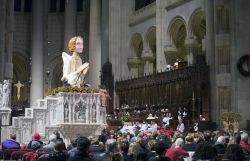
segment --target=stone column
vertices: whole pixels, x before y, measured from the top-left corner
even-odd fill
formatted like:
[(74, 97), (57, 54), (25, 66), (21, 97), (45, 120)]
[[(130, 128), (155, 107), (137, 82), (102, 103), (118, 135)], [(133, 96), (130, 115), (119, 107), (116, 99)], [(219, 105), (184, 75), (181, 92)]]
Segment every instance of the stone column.
[[(73, 106), (71, 102), (69, 100), (68, 104), (69, 112), (68, 116), (69, 115), (68, 117), (69, 121), (67, 122), (72, 123), (74, 119), (73, 109)], [(72, 118), (72, 116), (73, 116), (73, 117)]]
[(109, 0), (109, 43), (109, 59), (112, 64), (112, 70), (114, 74), (114, 80), (118, 80), (121, 76), (121, 64), (123, 64), (124, 60), (125, 59), (121, 60), (121, 55), (122, 41), (121, 36), (122, 38), (121, 26), (122, 22), (121, 17), (121, 13), (123, 10), (121, 6), (121, 4), (123, 0)]
[(100, 110), (101, 106), (101, 100), (100, 102), (101, 98), (100, 100), (101, 96), (102, 95), (99, 95), (95, 98), (97, 98), (96, 105), (96, 123), (100, 123), (100, 111), (101, 109)]
[(90, 20), (89, 43), (89, 61), (90, 65), (89, 74), (89, 82), (92, 86), (96, 87), (96, 86), (100, 85), (100, 81), (101, 61), (101, 49), (100, 22), (100, 0), (91, 0), (90, 3)]
[(197, 40), (193, 37), (190, 37), (186, 39), (185, 42), (184, 42), (187, 47), (189, 51), (188, 55), (189, 54), (187, 57), (188, 65), (192, 65), (195, 64), (196, 61), (195, 57), (196, 59), (197, 52), (198, 44)]
[[(86, 107), (85, 113), (86, 119), (85, 123), (90, 123), (89, 113), (90, 111), (90, 105), (89, 103)], [(90, 102), (92, 102), (91, 100)]]
[(108, 60), (109, 56), (109, 0), (102, 0), (102, 4), (101, 7), (102, 5), (101, 12), (102, 12), (101, 17), (102, 17), (101, 20), (101, 32), (102, 30), (101, 35), (102, 33), (101, 40), (101, 65), (102, 65)]
[(14, 21), (14, 0), (8, 0), (10, 1), (4, 0), (2, 2), (1, 0), (0, 13), (0, 18), (1, 16), (0, 23), (0, 64), (1, 62), (0, 71), (0, 81), (2, 81), (5, 79), (10, 79), (11, 83), (12, 82), (13, 72), (13, 66), (12, 62), (13, 52), (13, 31), (14, 25), (13, 27)]
[(211, 117), (212, 121), (216, 121), (217, 119), (217, 115), (218, 111), (216, 109), (216, 97), (217, 99), (216, 90), (216, 80), (215, 57), (215, 48), (214, 25), (214, 0), (206, 0), (205, 3), (206, 9), (205, 7), (206, 19), (206, 53), (208, 58), (208, 62), (210, 69), (210, 83), (211, 96), (210, 94), (211, 100)]
[(32, 60), (31, 65), (31, 78), (32, 80), (30, 92), (30, 105), (32, 106), (36, 105), (36, 100), (38, 99), (42, 99), (43, 97), (43, 54), (44, 56), (43, 47), (43, 5), (44, 1), (38, 0), (33, 0), (33, 4), (32, 2), (33, 7), (32, 12), (33, 10), (33, 16), (32, 23), (33, 21), (32, 36), (31, 55)]
[(96, 122), (94, 123), (99, 123), (100, 115), (100, 111), (99, 106), (96, 106), (96, 117), (95, 115)]
[[(12, 83), (13, 73), (13, 65), (12, 61), (13, 53), (13, 40), (14, 22), (14, 0), (8, 0), (7, 2), (6, 19), (6, 31), (5, 35), (6, 35), (5, 49), (6, 53), (5, 60), (5, 79), (10, 79), (10, 83)], [(10, 101), (11, 103), (11, 98)]]
[(0, 68), (0, 82), (2, 82), (4, 78), (4, 58), (5, 52), (4, 48), (5, 44), (5, 25), (6, 9), (6, 0), (2, 0), (1, 2), (0, 9), (0, 18), (1, 16), (0, 21), (0, 65), (1, 63)]
[(138, 77), (138, 73), (139, 75), (138, 71), (139, 61), (138, 57), (132, 57), (128, 58), (128, 64), (130, 71), (130, 76), (134, 77)]
[(157, 48), (156, 51), (157, 51), (156, 56), (156, 70), (159, 71), (164, 68), (166, 64), (166, 60), (164, 57), (164, 47), (166, 44), (166, 40), (167, 30), (166, 13), (165, 4), (169, 1), (163, 0), (156, 0), (156, 44), (157, 42), (156, 47)]
[(143, 50), (142, 54), (142, 58), (145, 64), (144, 67), (144, 74), (150, 73), (151, 75), (153, 72), (153, 62), (155, 59), (153, 55), (153, 53), (151, 49), (149, 48), (144, 50)]
[[(7, 89), (8, 90), (7, 95), (8, 98), (5, 105), (4, 103), (3, 106), (5, 109), (6, 107), (5, 112), (2, 108), (1, 111), (1, 117), (3, 117), (2, 124), (6, 124), (9, 125), (10, 115), (11, 110), (10, 109), (9, 107), (11, 106), (11, 94), (12, 88), (11, 83), (12, 85), (13, 71), (13, 65), (12, 61), (13, 55), (13, 40), (14, 20), (14, 0), (8, 0), (7, 2), (6, 0), (4, 11), (5, 12), (3, 20), (5, 21), (3, 27), (4, 27), (2, 35), (4, 40), (2, 45), (3, 45), (2, 59), (3, 67), (3, 79), (7, 80), (9, 81)], [(6, 101), (4, 100), (3, 100), (4, 102)]]
[[(120, 73), (118, 70), (117, 73), (117, 77), (115, 78), (127, 77), (129, 73), (129, 69), (128, 68), (127, 63), (122, 63), (125, 62), (122, 60), (127, 60), (129, 55), (128, 52), (130, 49), (130, 41), (129, 37), (130, 33), (130, 28), (129, 24), (131, 16), (134, 14), (134, 8), (131, 8), (132, 3), (134, 3), (134, 1), (128, 0), (121, 0), (120, 3), (120, 11), (121, 9), (120, 16), (120, 35), (116, 37), (119, 39), (120, 37), (120, 54), (119, 59), (121, 63), (119, 63), (120, 69)], [(119, 27), (118, 25), (117, 28)], [(115, 70), (114, 68), (113, 71)], [(111, 29), (110, 31), (112, 31)], [(115, 107), (114, 105), (113, 107)], [(112, 63), (113, 65), (113, 62)]]
[(68, 42), (72, 36), (73, 37), (76, 36), (76, 0), (66, 0), (65, 3), (65, 8), (64, 25), (64, 50), (65, 52), (69, 52), (68, 47)]

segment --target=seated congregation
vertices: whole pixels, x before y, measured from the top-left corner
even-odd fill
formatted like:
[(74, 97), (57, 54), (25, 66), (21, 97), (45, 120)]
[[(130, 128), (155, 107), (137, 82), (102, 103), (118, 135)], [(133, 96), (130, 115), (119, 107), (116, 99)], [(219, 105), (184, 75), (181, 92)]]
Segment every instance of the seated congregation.
[(221, 161), (239, 161), (250, 160), (250, 151), (249, 136), (247, 132), (235, 133), (228, 133), (224, 131), (212, 131), (196, 132), (191, 128), (185, 131), (186, 132), (174, 131), (159, 127), (149, 131), (146, 130), (138, 124), (135, 124), (132, 131), (128, 131), (116, 130), (118, 131), (104, 129), (99, 137), (77, 135), (71, 139), (71, 143), (67, 146), (58, 132), (55, 132), (49, 136), (49, 139), (42, 141), (39, 133), (33, 134), (31, 141), (27, 144), (21, 144), (16, 141), (16, 134), (11, 134), (9, 139), (2, 142), (1, 147), (1, 156), (3, 160), (36, 161), (101, 161), (184, 161), (196, 161), (200, 160)]

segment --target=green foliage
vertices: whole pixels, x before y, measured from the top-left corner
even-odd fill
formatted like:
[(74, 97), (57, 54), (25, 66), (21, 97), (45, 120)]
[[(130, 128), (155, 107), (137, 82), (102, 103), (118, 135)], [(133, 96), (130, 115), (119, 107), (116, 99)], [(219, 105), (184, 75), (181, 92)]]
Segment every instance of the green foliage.
[(242, 75), (246, 77), (250, 77), (250, 70), (247, 70), (243, 68), (244, 63), (247, 63), (248, 68), (250, 68), (250, 62), (249, 64), (250, 60), (250, 55), (243, 55), (238, 61), (237, 63), (237, 67), (239, 71)]
[(58, 87), (53, 89), (48, 90), (47, 95), (55, 95), (60, 92), (64, 92), (79, 93), (99, 93), (99, 90), (101, 89), (97, 88), (87, 87), (83, 87), (77, 88), (79, 87), (64, 86), (60, 86), (62, 87)]
[(121, 117), (122, 121), (127, 122), (129, 122), (131, 120), (131, 116), (127, 114)]
[(232, 112), (227, 112), (223, 113), (220, 117), (220, 121), (222, 122), (225, 121), (229, 123), (236, 122), (237, 122), (241, 121), (242, 117), (240, 113)]
[(106, 120), (111, 120), (112, 119), (111, 115), (107, 114), (106, 116)]

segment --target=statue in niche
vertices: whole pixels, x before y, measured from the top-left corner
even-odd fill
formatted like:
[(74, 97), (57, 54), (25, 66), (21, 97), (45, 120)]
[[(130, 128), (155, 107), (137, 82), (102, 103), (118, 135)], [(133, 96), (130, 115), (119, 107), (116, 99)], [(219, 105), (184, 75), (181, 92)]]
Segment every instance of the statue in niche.
[(83, 38), (79, 36), (78, 36), (71, 38), (68, 44), (68, 47), (71, 52), (72, 52), (72, 56), (71, 56), (64, 52), (62, 53), (63, 65), (63, 76), (61, 79), (61, 81), (66, 82), (73, 87), (80, 87), (84, 82), (85, 75), (87, 74), (89, 67), (89, 63), (85, 62), (87, 63), (82, 64), (82, 60), (80, 56), (80, 55), (83, 51), (83, 46), (84, 48), (83, 42)]
[(10, 85), (9, 80), (4, 80), (3, 83), (4, 83), (3, 88), (3, 100), (2, 98), (3, 103), (3, 107), (8, 107), (10, 94)]
[(80, 110), (82, 111), (77, 111), (76, 116), (77, 114), (77, 119), (80, 120), (86, 121), (85, 120), (85, 111), (84, 111)]
[(75, 107), (75, 119), (81, 121), (86, 121), (86, 108), (83, 104), (82, 106), (82, 102), (79, 102)]

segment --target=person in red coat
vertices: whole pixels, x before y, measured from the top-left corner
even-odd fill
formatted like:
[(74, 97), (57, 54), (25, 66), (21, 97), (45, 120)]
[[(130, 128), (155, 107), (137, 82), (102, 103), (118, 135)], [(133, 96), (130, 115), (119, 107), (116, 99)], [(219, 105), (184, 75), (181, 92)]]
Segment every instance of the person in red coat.
[(250, 153), (250, 144), (248, 142), (249, 137), (247, 133), (245, 132), (241, 134), (241, 138), (240, 145), (243, 150), (249, 155)]
[(175, 146), (170, 148), (165, 154), (165, 156), (170, 158), (172, 160), (170, 161), (175, 161), (180, 157), (182, 156), (185, 157), (187, 156), (188, 158), (189, 154), (187, 152), (182, 149), (182, 147), (184, 144), (184, 140), (182, 138), (178, 138), (175, 142), (175, 144), (174, 142)]

